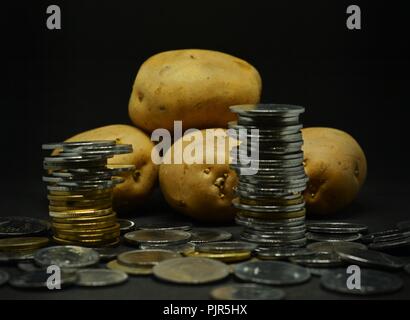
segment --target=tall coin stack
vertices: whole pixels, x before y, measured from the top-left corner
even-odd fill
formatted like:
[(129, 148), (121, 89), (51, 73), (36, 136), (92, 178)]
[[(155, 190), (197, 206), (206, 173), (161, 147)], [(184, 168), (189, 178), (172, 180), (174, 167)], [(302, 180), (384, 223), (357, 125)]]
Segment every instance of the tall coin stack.
[[(246, 227), (241, 235), (242, 240), (255, 243), (262, 247), (301, 247), (306, 245), (305, 206), (303, 195), (308, 179), (304, 171), (302, 146), (303, 142), (301, 131), (302, 126), (299, 122), (299, 115), (304, 112), (304, 108), (299, 106), (270, 104), (232, 106), (230, 110), (238, 115), (238, 121), (229, 123), (229, 128), (234, 129), (241, 144), (235, 151), (236, 160), (230, 165), (237, 173), (239, 178), (236, 193), (238, 197), (234, 199), (233, 204), (239, 210), (236, 217), (236, 223)], [(251, 156), (253, 151), (254, 156), (250, 164), (244, 163), (244, 159)], [(249, 174), (249, 169), (255, 169), (254, 174)], [(240, 132), (245, 133), (241, 138)]]
[(110, 246), (119, 244), (120, 226), (117, 222), (116, 215), (112, 208), (113, 190), (116, 185), (125, 181), (120, 176), (135, 169), (134, 165), (108, 165), (107, 160), (115, 155), (128, 153), (132, 153), (132, 145), (118, 144), (114, 141), (103, 140), (99, 141), (67, 142), (46, 144), (42, 146), (43, 150), (55, 150), (55, 155), (45, 157), (43, 164), (47, 174), (42, 178), (47, 184), (49, 207), (49, 214), (51, 219), (55, 242), (62, 244), (68, 244), (86, 246)]

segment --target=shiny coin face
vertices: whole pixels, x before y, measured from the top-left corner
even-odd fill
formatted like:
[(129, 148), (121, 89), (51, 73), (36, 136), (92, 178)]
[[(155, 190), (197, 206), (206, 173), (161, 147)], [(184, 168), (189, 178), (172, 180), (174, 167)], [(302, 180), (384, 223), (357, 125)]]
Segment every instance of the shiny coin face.
[(192, 238), (191, 236), (190, 242), (195, 243), (199, 243), (212, 242), (228, 240), (232, 237), (232, 234), (228, 232), (214, 229), (204, 229), (196, 228), (198, 229), (193, 229), (191, 232)]
[(276, 247), (267, 248), (262, 248), (264, 247), (255, 249), (255, 253), (257, 258), (265, 260), (285, 260), (291, 257), (296, 257), (309, 255), (313, 255), (314, 253), (313, 251), (306, 249), (302, 248), (280, 247), (274, 248)]
[(120, 264), (133, 267), (142, 266), (153, 266), (159, 263), (164, 260), (182, 257), (179, 253), (173, 251), (156, 249), (152, 249), (150, 250), (137, 250), (125, 252), (118, 255), (117, 259)]
[(49, 240), (48, 238), (44, 237), (14, 237), (12, 238), (8, 238), (0, 239), (0, 250), (4, 251), (17, 250), (32, 250), (37, 249), (43, 247), (48, 244)]
[(162, 280), (176, 283), (195, 284), (199, 284), (212, 282), (220, 280), (228, 276), (229, 274), (229, 267), (224, 263), (212, 259), (187, 257), (188, 258), (177, 258), (163, 261), (153, 268), (154, 275), (158, 278)]
[(128, 275), (124, 272), (119, 270), (103, 269), (85, 269), (77, 271), (77, 279), (76, 284), (80, 286), (95, 287), (109, 286), (116, 285), (123, 283), (128, 280)]
[(126, 273), (129, 275), (139, 276), (140, 275), (147, 275), (152, 274), (152, 266), (145, 266), (131, 267), (119, 264), (117, 260), (114, 260), (107, 263), (107, 268), (108, 268), (112, 270), (118, 270)]
[(126, 233), (134, 230), (135, 228), (135, 223), (133, 221), (125, 219), (117, 219), (117, 221), (120, 225), (120, 229), (121, 233)]
[(362, 266), (373, 268), (399, 269), (401, 269), (404, 265), (403, 260), (399, 258), (383, 253), (377, 251), (369, 250), (365, 250), (354, 248), (340, 248), (335, 251), (340, 257), (344, 261)]
[(275, 285), (289, 285), (302, 283), (310, 279), (310, 274), (307, 269), (290, 263), (273, 261), (262, 261), (258, 262), (246, 262), (236, 265), (234, 272), (237, 277), (242, 280), (247, 281), (264, 284)]
[(211, 298), (218, 300), (280, 300), (284, 298), (285, 294), (283, 290), (272, 288), (268, 286), (253, 284), (237, 284), (235, 285), (229, 285), (216, 288), (211, 291)]
[(306, 224), (308, 230), (317, 233), (330, 233), (343, 234), (347, 233), (349, 234), (353, 233), (366, 232), (368, 228), (366, 225), (354, 223), (344, 222), (311, 222)]
[(351, 289), (347, 287), (349, 274), (347, 274), (345, 270), (339, 271), (332, 271), (323, 275), (321, 279), (321, 285), (326, 289), (337, 292), (349, 294), (362, 295), (385, 294), (395, 292), (402, 288), (403, 282), (398, 276), (389, 273), (368, 269), (361, 269), (361, 284), (360, 289), (353, 288)]
[(306, 233), (306, 237), (309, 241), (328, 242), (335, 242), (342, 241), (347, 242), (356, 241), (360, 239), (361, 239), (361, 234), (358, 233), (354, 234), (330, 234), (324, 233), (308, 232)]
[(146, 230), (177, 230), (188, 231), (192, 229), (192, 225), (188, 223), (169, 223), (167, 224), (151, 224), (139, 225), (138, 224), (137, 229)]
[(173, 244), (169, 245), (165, 244), (141, 244), (140, 247), (141, 250), (145, 250), (158, 249), (167, 250), (183, 254), (189, 253), (195, 251), (195, 246), (193, 243), (187, 242), (188, 243), (177, 244), (173, 245)]
[[(21, 288), (47, 288), (47, 284), (51, 275), (45, 270), (38, 270), (40, 271), (27, 272), (13, 277), (9, 280), (9, 284), (14, 287)], [(75, 283), (77, 279), (76, 273), (70, 272), (64, 272), (64, 271), (60, 273), (60, 277), (55, 279), (54, 285), (60, 285), (62, 288), (66, 286), (71, 285)]]
[(199, 243), (195, 246), (195, 250), (199, 252), (208, 253), (225, 253), (246, 252), (250, 252), (258, 247), (254, 244), (245, 242), (235, 241), (224, 241), (222, 242), (217, 242)]
[(367, 246), (363, 244), (355, 242), (341, 241), (337, 241), (335, 242), (318, 242), (312, 243), (307, 245), (307, 248), (315, 252), (330, 253), (334, 252), (339, 249), (351, 248), (355, 248), (365, 250), (367, 249)]
[(136, 230), (138, 231), (133, 231), (125, 234), (124, 237), (129, 243), (134, 244), (177, 244), (186, 242), (191, 239), (191, 234), (185, 231), (179, 230)]
[(6, 271), (0, 270), (0, 286), (1, 286), (8, 282), (9, 280), (9, 275)]
[(320, 267), (334, 267), (343, 265), (343, 263), (339, 256), (335, 253), (316, 253), (312, 255), (293, 257), (289, 258), (290, 261), (294, 263), (299, 264), (303, 266), (311, 267), (315, 268)]
[(34, 260), (38, 265), (46, 267), (52, 265), (56, 265), (62, 268), (80, 268), (90, 266), (96, 264), (99, 260), (99, 254), (94, 250), (90, 248), (86, 248), (77, 246), (72, 246), (68, 245), (66, 246), (57, 246), (41, 249), (36, 252), (34, 256)]
[(25, 236), (29, 235), (33, 235), (45, 232), (48, 228), (48, 224), (43, 220), (27, 217), (0, 217), (0, 237)]

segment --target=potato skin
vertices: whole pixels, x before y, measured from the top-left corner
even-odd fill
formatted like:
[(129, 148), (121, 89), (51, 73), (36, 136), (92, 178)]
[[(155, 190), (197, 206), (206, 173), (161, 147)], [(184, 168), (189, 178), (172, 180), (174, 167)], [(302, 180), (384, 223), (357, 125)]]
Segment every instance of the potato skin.
[(125, 182), (116, 186), (114, 190), (114, 200), (113, 205), (115, 210), (120, 211), (127, 211), (133, 209), (147, 199), (151, 192), (157, 180), (158, 172), (158, 166), (151, 161), (151, 151), (154, 145), (147, 135), (140, 130), (132, 126), (117, 124), (100, 127), (80, 133), (66, 140), (67, 141), (104, 140), (115, 140), (120, 143), (133, 145), (133, 152), (129, 154), (118, 155), (108, 159), (108, 164), (132, 164), (136, 166), (136, 170), (131, 174), (124, 175)]
[(308, 214), (326, 215), (334, 213), (350, 204), (357, 196), (366, 178), (367, 172), (367, 164), (365, 154), (360, 146), (353, 137), (343, 131), (331, 128), (317, 127), (305, 128), (302, 131), (304, 142), (304, 158), (305, 170), (309, 178), (308, 186), (304, 194)]
[[(161, 189), (164, 196), (169, 205), (178, 211), (197, 220), (211, 222), (221, 222), (230, 221), (234, 218), (236, 211), (231, 202), (234, 197), (234, 193), (233, 189), (237, 183), (237, 177), (234, 171), (229, 168), (229, 149), (225, 149), (225, 163), (223, 164), (161, 164), (159, 171), (159, 180)], [(224, 138), (226, 144), (229, 138), (234, 144), (236, 141), (226, 135), (226, 129), (220, 129), (220, 133)], [(185, 135), (185, 137), (200, 134), (204, 136), (205, 130), (199, 131), (201, 132)], [(189, 142), (183, 142), (182, 148), (183, 151)], [(167, 151), (174, 152), (175, 144)], [(204, 151), (204, 160), (206, 155)]]
[(173, 129), (173, 120), (182, 120), (184, 129), (193, 128), (209, 128), (226, 127), (228, 122), (235, 119), (235, 115), (229, 111), (229, 106), (240, 104), (251, 104), (259, 102), (261, 91), (261, 79), (257, 70), (245, 61), (230, 55), (215, 51), (191, 49), (162, 52), (153, 56), (142, 64), (136, 77), (129, 102), (129, 115), (133, 123), (138, 127), (150, 132), (158, 128)]

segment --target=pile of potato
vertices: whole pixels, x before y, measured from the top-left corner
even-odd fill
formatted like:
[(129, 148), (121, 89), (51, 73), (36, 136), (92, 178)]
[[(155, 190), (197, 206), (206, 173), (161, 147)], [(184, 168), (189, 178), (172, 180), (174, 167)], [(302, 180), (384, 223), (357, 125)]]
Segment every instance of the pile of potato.
[[(134, 149), (132, 154), (114, 156), (109, 163), (124, 164), (135, 164), (136, 171), (126, 176), (126, 182), (116, 187), (114, 195), (114, 205), (117, 211), (126, 211), (133, 210), (144, 201), (150, 201), (149, 196), (158, 178), (163, 195), (170, 206), (184, 214), (203, 221), (231, 221), (236, 213), (231, 204), (237, 179), (235, 172), (229, 168), (229, 156), (224, 164), (154, 164), (151, 157), (151, 152), (154, 145), (149, 136), (152, 131), (158, 128), (165, 128), (172, 132), (175, 120), (181, 120), (184, 129), (226, 128), (229, 121), (235, 120), (235, 115), (228, 110), (230, 105), (259, 103), (263, 83), (257, 70), (247, 62), (231, 55), (215, 51), (190, 49), (164, 52), (153, 56), (144, 62), (137, 73), (129, 102), (129, 115), (135, 127), (127, 125), (112, 125), (94, 129), (73, 136), (67, 141), (94, 140), (107, 139), (132, 144)], [(348, 205), (357, 195), (366, 177), (366, 158), (361, 148), (354, 138), (342, 131), (330, 128), (305, 128), (302, 132), (304, 140), (305, 168), (310, 180), (305, 195), (308, 214), (330, 214)], [(223, 139), (230, 139), (224, 129), (218, 130)], [(203, 130), (190, 135), (205, 134)], [(182, 142), (182, 148), (186, 148), (186, 143)], [(230, 150), (223, 150), (228, 154)]]

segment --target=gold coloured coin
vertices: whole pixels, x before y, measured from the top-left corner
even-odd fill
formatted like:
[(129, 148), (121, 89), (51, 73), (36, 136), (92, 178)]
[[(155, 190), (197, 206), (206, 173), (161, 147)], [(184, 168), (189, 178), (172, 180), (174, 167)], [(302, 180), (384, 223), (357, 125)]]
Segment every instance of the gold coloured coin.
[(77, 217), (79, 216), (69, 217), (53, 217), (52, 219), (53, 223), (69, 223), (73, 224), (77, 223), (81, 224), (82, 223), (100, 222), (113, 221), (117, 221), (115, 220), (116, 216), (116, 212), (111, 212), (110, 214), (99, 216), (83, 216)]
[(125, 265), (130, 267), (147, 266), (153, 266), (164, 260), (168, 259), (182, 257), (179, 253), (169, 250), (153, 249), (151, 250), (135, 250), (122, 253), (118, 255), (117, 260), (121, 265)]
[(243, 210), (238, 212), (238, 215), (243, 217), (258, 218), (264, 220), (272, 221), (279, 220), (295, 218), (297, 218), (305, 216), (306, 211), (307, 210), (303, 209), (302, 210), (291, 212), (283, 212), (285, 213), (279, 212), (268, 213), (266, 212), (259, 212), (245, 211)]
[(113, 188), (107, 188), (103, 189), (92, 190), (76, 191), (57, 191), (49, 190), (48, 193), (49, 195), (60, 196), (73, 196), (73, 195), (77, 196), (79, 195), (84, 197), (85, 198), (97, 196), (106, 195), (106, 196), (112, 194), (113, 190)]
[(153, 273), (152, 268), (152, 266), (145, 266), (131, 267), (119, 264), (117, 260), (113, 260), (106, 264), (107, 268), (114, 270), (119, 270), (124, 272), (130, 275), (149, 275)]
[(79, 229), (63, 229), (58, 231), (69, 234), (88, 234), (86, 233), (95, 234), (99, 233), (103, 234), (113, 232), (118, 232), (120, 231), (120, 227), (119, 223), (116, 223), (112, 226), (107, 228), (93, 229), (77, 230)]
[(60, 233), (61, 232), (56, 232), (55, 235), (57, 238), (65, 240), (78, 241), (90, 240), (98, 241), (102, 241), (111, 240), (119, 237), (119, 233), (101, 234), (76, 234), (76, 235)]
[[(71, 200), (65, 201), (60, 201), (50, 200), (49, 202), (49, 206), (51, 207), (55, 207), (62, 208), (60, 207), (77, 208), (95, 208), (99, 207), (103, 208), (104, 206), (107, 207), (112, 206), (112, 200), (110, 197), (109, 199), (95, 200), (79, 200), (75, 201)], [(49, 209), (52, 211), (61, 211), (59, 210), (51, 210), (51, 208)]]
[(190, 252), (184, 253), (185, 256), (192, 257), (206, 258), (213, 259), (225, 262), (236, 262), (250, 259), (251, 257), (251, 253), (250, 251), (246, 252), (241, 252), (219, 253), (206, 253), (195, 251), (194, 252)]
[(55, 236), (53, 236), (53, 240), (58, 244), (67, 245), (74, 245), (90, 247), (102, 247), (100, 246), (109, 247), (113, 247), (117, 246), (120, 242), (120, 239), (118, 238), (106, 240), (97, 239), (87, 240), (68, 240), (59, 238)]
[(71, 212), (76, 211), (74, 212), (80, 211), (84, 211), (99, 210), (112, 208), (112, 204), (110, 201), (109, 203), (97, 204), (97, 203), (93, 205), (83, 207), (67, 206), (49, 206), (49, 211), (52, 212)]
[(91, 209), (78, 210), (60, 211), (50, 211), (49, 214), (52, 218), (56, 218), (75, 217), (81, 217), (94, 216), (92, 217), (100, 216), (104, 216), (109, 214), (113, 212), (111, 206), (110, 208), (104, 209), (95, 209), (97, 210)]
[(100, 194), (92, 195), (76, 194), (64, 195), (60, 195), (48, 194), (47, 196), (48, 200), (53, 201), (86, 201), (107, 200), (112, 200), (112, 192)]
[(240, 203), (248, 205), (263, 206), (280, 206), (295, 205), (303, 203), (304, 199), (303, 195), (300, 198), (288, 200), (284, 199), (266, 199), (260, 200), (246, 199), (240, 198)]
[(115, 221), (114, 219), (111, 221), (106, 221), (93, 223), (79, 223), (75, 224), (61, 223), (52, 223), (52, 227), (55, 229), (62, 230), (80, 230), (99, 229), (108, 228), (113, 226), (115, 225)]
[(37, 249), (43, 247), (48, 244), (49, 240), (48, 238), (44, 237), (15, 237), (11, 238), (8, 238), (0, 239), (0, 251), (23, 250), (32, 250)]

